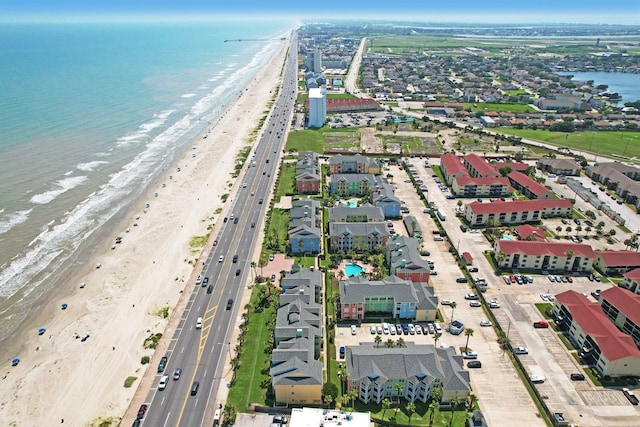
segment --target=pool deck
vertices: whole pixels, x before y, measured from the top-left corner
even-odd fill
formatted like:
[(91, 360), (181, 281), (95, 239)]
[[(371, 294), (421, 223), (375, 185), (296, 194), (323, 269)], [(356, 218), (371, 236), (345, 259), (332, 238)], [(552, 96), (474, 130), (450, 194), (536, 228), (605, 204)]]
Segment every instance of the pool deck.
[[(366, 272), (369, 273), (375, 269), (369, 264), (365, 264), (361, 261), (353, 260), (344, 260), (337, 266), (339, 267), (335, 269), (334, 273), (335, 277), (339, 278), (340, 277), (339, 273), (340, 271), (344, 271), (345, 266), (348, 264), (356, 264), (363, 268), (367, 270)], [(346, 279), (347, 278), (346, 273), (345, 272), (344, 278)]]

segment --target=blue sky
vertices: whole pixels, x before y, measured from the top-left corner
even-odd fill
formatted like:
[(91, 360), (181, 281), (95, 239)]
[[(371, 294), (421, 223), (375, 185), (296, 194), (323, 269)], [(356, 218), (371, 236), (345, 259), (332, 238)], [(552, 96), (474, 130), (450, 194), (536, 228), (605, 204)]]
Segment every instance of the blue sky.
[(611, 1), (593, 0), (543, 0), (531, 1), (505, 0), (406, 0), (398, 3), (385, 0), (348, 0), (341, 2), (274, 0), (154, 0), (0, 0), (0, 20), (6, 21), (35, 19), (39, 20), (112, 19), (145, 19), (206, 18), (233, 15), (266, 16), (271, 15), (292, 17), (304, 20), (320, 20), (324, 18), (376, 18), (417, 20), (424, 22), (472, 22), (527, 23), (560, 22), (567, 23), (640, 24), (640, 0), (615, 0)]

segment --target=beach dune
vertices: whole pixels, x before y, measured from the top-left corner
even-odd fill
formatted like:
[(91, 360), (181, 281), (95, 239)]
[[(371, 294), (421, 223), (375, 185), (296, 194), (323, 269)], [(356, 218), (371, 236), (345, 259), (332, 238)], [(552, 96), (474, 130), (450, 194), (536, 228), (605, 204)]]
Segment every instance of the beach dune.
[[(4, 366), (0, 383), (0, 425), (30, 426), (59, 424), (63, 419), (66, 425), (87, 425), (94, 421), (121, 418), (131, 403), (142, 403), (154, 378), (155, 366), (173, 332), (202, 264), (200, 253), (189, 246), (193, 236), (216, 235), (227, 210), (220, 197), (228, 192), (233, 197), (235, 179), (231, 177), (238, 153), (251, 142), (250, 133), (258, 124), (279, 81), (287, 46), (284, 41), (269, 62), (250, 81), (245, 89), (235, 97), (218, 120), (210, 124), (205, 132), (193, 141), (172, 167), (165, 171), (113, 229), (105, 232), (105, 240), (96, 247), (88, 262), (69, 272), (66, 284), (55, 290), (38, 313), (27, 320), (15, 339), (3, 344)], [(156, 332), (164, 335), (157, 352), (143, 347), (145, 339)], [(137, 377), (130, 388), (124, 387), (126, 377)], [(11, 368), (10, 360), (20, 356), (21, 363)], [(150, 364), (140, 364), (143, 356), (153, 357)], [(38, 327), (46, 327), (46, 333), (38, 335)], [(121, 243), (113, 244), (117, 236), (123, 237)], [(63, 302), (69, 306), (65, 311), (60, 308)]]

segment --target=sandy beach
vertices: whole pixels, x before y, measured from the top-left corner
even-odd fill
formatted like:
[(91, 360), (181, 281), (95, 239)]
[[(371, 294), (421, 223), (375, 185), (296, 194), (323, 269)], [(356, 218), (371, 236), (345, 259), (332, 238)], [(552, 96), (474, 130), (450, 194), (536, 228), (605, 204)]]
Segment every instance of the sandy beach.
[[(227, 208), (220, 195), (236, 193), (232, 174), (238, 152), (250, 143), (250, 132), (256, 127), (279, 80), (288, 42), (283, 42), (268, 64), (256, 74), (220, 117), (181, 154), (173, 166), (164, 172), (113, 228), (105, 233), (104, 241), (96, 246), (88, 261), (69, 272), (66, 284), (57, 288), (54, 295), (50, 295), (40, 311), (25, 322), (15, 339), (3, 346), (3, 365), (0, 383), (0, 425), (35, 426), (61, 424), (76, 426), (89, 425), (101, 418), (119, 420), (135, 397), (135, 404), (142, 403), (155, 372), (155, 365), (167, 343), (160, 341), (158, 355), (142, 346), (151, 333), (164, 333), (163, 341), (168, 341), (173, 333), (170, 321), (180, 316), (181, 307), (194, 287), (200, 253), (193, 253), (188, 243), (193, 236), (217, 235)], [(138, 377), (130, 388), (123, 387), (128, 376)], [(165, 307), (170, 307), (168, 320), (158, 314)], [(142, 356), (152, 356), (151, 364), (141, 365)], [(19, 365), (11, 368), (10, 361), (15, 357), (21, 358)], [(116, 236), (122, 237), (122, 243), (114, 245)], [(38, 335), (39, 327), (46, 327), (46, 333)], [(69, 304), (67, 310), (61, 310), (61, 303)], [(85, 341), (80, 340), (85, 333), (90, 335)]]

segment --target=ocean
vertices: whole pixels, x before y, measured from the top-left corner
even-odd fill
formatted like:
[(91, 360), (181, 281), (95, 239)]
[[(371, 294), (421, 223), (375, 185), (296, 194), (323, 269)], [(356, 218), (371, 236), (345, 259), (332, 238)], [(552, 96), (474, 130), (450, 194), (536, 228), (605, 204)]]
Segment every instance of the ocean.
[(227, 21), (222, 22), (59, 24), (0, 24), (0, 340), (6, 337), (29, 312), (32, 303), (56, 286), (56, 275), (77, 257), (80, 244), (99, 231), (109, 219), (116, 217), (186, 148), (190, 141), (221, 113), (223, 108), (267, 61), (294, 25), (292, 21)]

